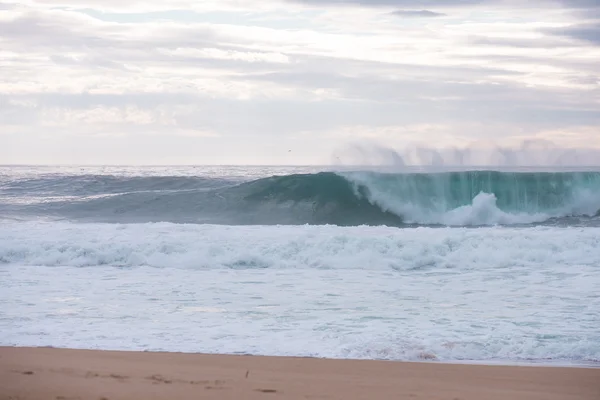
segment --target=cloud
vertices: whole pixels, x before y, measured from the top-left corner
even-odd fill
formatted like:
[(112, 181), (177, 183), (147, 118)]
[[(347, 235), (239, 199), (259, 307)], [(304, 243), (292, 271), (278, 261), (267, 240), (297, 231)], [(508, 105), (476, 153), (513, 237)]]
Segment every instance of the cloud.
[(188, 10), (201, 11), (224, 10), (233, 11), (264, 10), (272, 7), (274, 3), (268, 0), (205, 0), (201, 2), (190, 0), (170, 0), (166, 1), (156, 0), (131, 0), (127, 1), (113, 0), (24, 0), (20, 1), (14, 0), (8, 0), (9, 5), (17, 6), (54, 9), (94, 10), (100, 12), (118, 12), (135, 13), (156, 12), (174, 10)]
[[(528, 49), (542, 49), (545, 51), (550, 48), (556, 48), (560, 47), (571, 48), (579, 46), (568, 39), (557, 37), (518, 38), (508, 37), (490, 37), (482, 35), (471, 35), (466, 38), (466, 40), (470, 45), (474, 45), (488, 47), (508, 47)], [(525, 58), (522, 54), (520, 58)]]
[(281, 53), (269, 52), (243, 51), (227, 50), (215, 48), (204, 48), (200, 49), (194, 48), (183, 48), (179, 47), (173, 50), (162, 50), (166, 55), (187, 57), (195, 59), (210, 59), (223, 60), (242, 61), (252, 63), (260, 62), (271, 63), (290, 63), (290, 57)]
[(446, 16), (446, 14), (427, 10), (398, 10), (393, 12), (390, 14), (401, 17), (416, 18), (424, 18), (441, 17)]
[(600, 2), (599, 4), (597, 0), (558, 0), (559, 3), (563, 6), (569, 8), (577, 9), (580, 8), (586, 8), (591, 9), (596, 8), (600, 8)]
[(111, 107), (97, 107), (77, 110), (56, 108), (44, 109), (42, 112), (42, 125), (69, 126), (73, 124), (82, 125), (88, 125), (105, 124), (110, 125), (117, 124), (140, 125), (174, 125), (174, 120), (164, 113), (153, 113), (139, 108), (135, 106), (128, 106), (123, 108)]
[(561, 36), (578, 40), (596, 45), (600, 45), (600, 22), (594, 22), (596, 23), (581, 24), (568, 26), (563, 28), (559, 28), (547, 29), (546, 32), (554, 35)]
[(417, 1), (413, 0), (323, 0), (293, 0), (291, 1), (312, 5), (355, 5), (369, 7), (423, 7), (427, 8), (432, 7), (442, 7), (446, 8), (451, 7), (476, 5), (483, 3), (490, 3), (497, 2), (497, 0), (421, 0)]
[[(467, 143), (477, 138), (510, 142), (548, 137), (567, 147), (593, 137), (595, 127), (600, 126), (600, 74), (596, 66), (597, 45), (554, 30), (594, 26), (573, 12), (595, 4), (578, 1), (570, 10), (551, 8), (550, 2), (534, 6), (508, 1), (485, 1), (485, 11), (477, 1), (367, 1), (338, 2), (269, 0), (259, 1), (232, 0), (197, 2), (184, 0), (136, 2), (109, 0), (29, 0), (12, 4), (0, 14), (0, 61), (3, 67), (0, 84), (0, 159), (23, 162), (78, 161), (96, 160), (164, 163), (180, 160), (203, 163), (328, 163), (331, 152), (346, 140), (374, 140), (383, 146), (416, 140), (444, 143)], [(428, 18), (426, 24), (411, 18), (394, 18), (394, 10), (403, 17), (427, 17), (448, 12), (449, 18)], [(136, 155), (126, 153), (128, 148), (138, 149)], [(517, 17), (513, 5), (521, 7)]]
[[(516, 0), (512, 1), (500, 0), (287, 0), (289, 1), (311, 5), (332, 5), (336, 6), (349, 5), (354, 5), (368, 7), (379, 7), (428, 8), (437, 7), (441, 8), (470, 7), (480, 5), (499, 5), (508, 4), (512, 6), (517, 5), (523, 6), (523, 2)], [(577, 9), (589, 9), (600, 8), (597, 0), (542, 0), (538, 3), (538, 7), (543, 7), (557, 4), (564, 8)]]

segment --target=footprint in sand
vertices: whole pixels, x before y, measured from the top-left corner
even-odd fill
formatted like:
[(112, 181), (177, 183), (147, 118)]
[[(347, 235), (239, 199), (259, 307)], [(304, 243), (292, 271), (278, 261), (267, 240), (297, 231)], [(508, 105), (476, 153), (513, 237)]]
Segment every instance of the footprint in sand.
[(277, 390), (273, 389), (256, 389), (254, 390), (260, 392), (265, 393), (277, 393)]
[(153, 384), (165, 383), (163, 384), (171, 384), (172, 382), (172, 380), (167, 379), (164, 377), (160, 375), (153, 375), (149, 377), (146, 377), (146, 379), (150, 380), (154, 383)]

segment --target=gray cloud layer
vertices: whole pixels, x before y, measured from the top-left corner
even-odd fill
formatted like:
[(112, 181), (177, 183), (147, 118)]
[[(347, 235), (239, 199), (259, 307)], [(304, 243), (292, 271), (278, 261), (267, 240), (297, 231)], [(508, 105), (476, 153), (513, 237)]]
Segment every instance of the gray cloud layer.
[[(501, 3), (501, 0), (290, 0), (290, 1), (314, 5), (357, 5), (379, 7), (379, 6), (411, 8), (415, 9), (433, 7), (461, 7), (482, 4), (496, 4)], [(596, 0), (557, 0), (556, 2), (567, 8), (600, 8), (600, 3)], [(515, 5), (519, 4), (523, 5), (523, 2), (515, 1)], [(549, 1), (545, 1), (546, 4), (553, 3)], [(539, 3), (544, 3), (543, 0)]]
[(401, 17), (422, 18), (426, 18), (439, 17), (446, 16), (446, 14), (427, 10), (398, 10), (391, 13), (392, 14)]
[(600, 45), (600, 22), (593, 23), (574, 25), (564, 28), (548, 29), (547, 32), (555, 35), (562, 36), (579, 40), (591, 43), (596, 45)]
[(314, 5), (323, 5), (327, 4), (332, 5), (355, 5), (379, 7), (381, 6), (390, 7), (416, 8), (443, 7), (468, 6), (495, 1), (493, 0), (291, 0), (291, 1)]

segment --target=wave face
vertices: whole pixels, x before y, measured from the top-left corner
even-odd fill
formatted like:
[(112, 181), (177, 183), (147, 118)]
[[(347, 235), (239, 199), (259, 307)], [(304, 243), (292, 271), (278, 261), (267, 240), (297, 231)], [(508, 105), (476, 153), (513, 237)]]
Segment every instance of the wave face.
[(490, 171), (471, 171), (430, 174), (389, 174), (357, 173), (346, 175), (347, 179), (352, 182), (357, 194), (362, 194), (381, 209), (402, 216), (405, 222), (425, 224), (466, 225), (511, 224), (541, 222), (552, 218), (585, 216), (590, 217), (596, 216), (600, 210), (600, 173), (593, 172), (583, 173), (513, 173)]
[(275, 176), (248, 181), (220, 177), (170, 176), (133, 177), (129, 176), (63, 175), (10, 180), (2, 183), (1, 192), (0, 217), (14, 219), (42, 217), (98, 222), (177, 222), (245, 225), (300, 224), (331, 224), (343, 226), (368, 225), (406, 226), (419, 225), (474, 226), (497, 224), (521, 224), (544, 223), (597, 225), (600, 208), (600, 172), (521, 172), (468, 171), (429, 173), (325, 172)]

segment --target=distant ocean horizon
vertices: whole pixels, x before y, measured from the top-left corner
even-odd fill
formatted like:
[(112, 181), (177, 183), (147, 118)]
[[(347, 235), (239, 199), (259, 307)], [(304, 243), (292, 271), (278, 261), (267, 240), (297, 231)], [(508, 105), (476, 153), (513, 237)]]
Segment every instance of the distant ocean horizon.
[(0, 165), (0, 313), (0, 345), (146, 350), (404, 360), (435, 360), (451, 362), (600, 364), (600, 224), (600, 167), (330, 166), (62, 166)]

